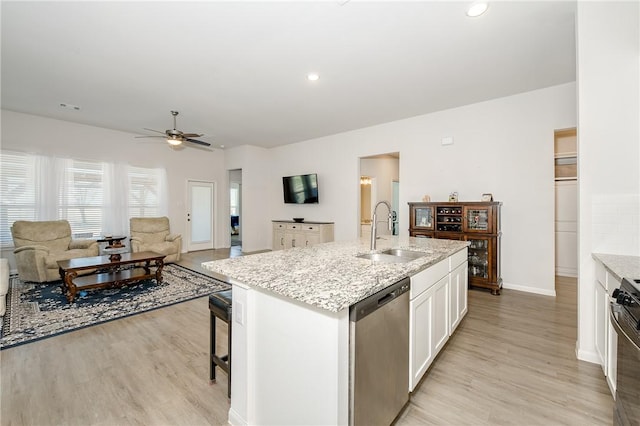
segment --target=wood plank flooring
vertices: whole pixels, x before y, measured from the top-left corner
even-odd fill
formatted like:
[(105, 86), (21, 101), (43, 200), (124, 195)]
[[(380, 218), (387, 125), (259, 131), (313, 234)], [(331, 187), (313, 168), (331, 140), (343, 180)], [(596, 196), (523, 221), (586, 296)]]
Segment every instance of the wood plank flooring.
[[(0, 425), (227, 425), (229, 405), (224, 372), (220, 371), (218, 383), (211, 386), (208, 381), (209, 315), (207, 297), (187, 302), (9, 349), (0, 352)], [(488, 292), (472, 289), (469, 294), (469, 312), (412, 397), (412, 401), (398, 420), (398, 425), (428, 425), (432, 424), (475, 425), (513, 424), (524, 425), (610, 425), (612, 421), (612, 400), (600, 366), (575, 360), (576, 322), (576, 302), (575, 280), (557, 280), (557, 298), (504, 290), (501, 296), (493, 296)], [(187, 253), (180, 264), (207, 273), (199, 267), (200, 262), (239, 255), (239, 248)], [(226, 325), (218, 324), (218, 342), (222, 352), (226, 347)]]

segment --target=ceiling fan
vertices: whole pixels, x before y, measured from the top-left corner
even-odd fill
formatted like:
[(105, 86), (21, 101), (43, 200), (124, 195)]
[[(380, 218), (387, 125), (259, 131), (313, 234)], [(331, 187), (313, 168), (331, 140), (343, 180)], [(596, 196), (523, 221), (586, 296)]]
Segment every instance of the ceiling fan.
[(212, 144), (192, 138), (204, 136), (202, 134), (190, 133), (186, 133), (176, 129), (176, 118), (179, 113), (178, 111), (172, 111), (174, 125), (172, 129), (165, 130), (164, 132), (147, 128), (143, 128), (146, 130), (162, 134), (162, 136), (158, 135), (140, 136), (136, 136), (136, 138), (149, 138), (158, 137), (165, 138), (168, 143), (173, 147), (177, 147), (185, 142), (197, 145), (208, 146)]

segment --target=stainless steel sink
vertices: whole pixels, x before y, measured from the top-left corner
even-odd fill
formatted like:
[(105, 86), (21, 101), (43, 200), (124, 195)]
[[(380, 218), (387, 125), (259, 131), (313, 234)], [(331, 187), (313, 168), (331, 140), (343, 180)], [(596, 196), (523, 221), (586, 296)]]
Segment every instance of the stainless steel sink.
[(401, 249), (389, 249), (382, 252), (384, 254), (388, 254), (393, 256), (410, 258), (411, 260), (416, 259), (425, 256), (427, 253)]
[(410, 261), (414, 259), (404, 257), (396, 256), (388, 254), (378, 253), (373, 253), (369, 254), (364, 254), (356, 256), (359, 258), (371, 260), (375, 262), (382, 263), (405, 263)]
[(357, 256), (359, 258), (371, 260), (375, 262), (384, 263), (406, 263), (426, 255), (426, 253), (414, 252), (414, 251), (398, 249), (390, 249), (384, 251), (380, 253), (372, 253), (364, 254)]

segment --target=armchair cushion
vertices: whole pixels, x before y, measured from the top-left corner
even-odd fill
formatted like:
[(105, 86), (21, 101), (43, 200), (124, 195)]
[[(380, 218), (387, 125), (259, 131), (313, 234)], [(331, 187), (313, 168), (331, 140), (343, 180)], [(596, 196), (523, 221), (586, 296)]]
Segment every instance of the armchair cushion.
[(132, 252), (151, 251), (165, 255), (164, 263), (176, 262), (180, 259), (181, 245), (181, 234), (171, 234), (169, 220), (167, 217), (157, 217), (155, 218), (130, 218), (131, 244)]
[(15, 248), (14, 253), (19, 276), (24, 281), (45, 282), (60, 280), (57, 261), (81, 257), (98, 256), (98, 243), (94, 240), (73, 240), (69, 223), (65, 220), (57, 221), (15, 221), (11, 229)]

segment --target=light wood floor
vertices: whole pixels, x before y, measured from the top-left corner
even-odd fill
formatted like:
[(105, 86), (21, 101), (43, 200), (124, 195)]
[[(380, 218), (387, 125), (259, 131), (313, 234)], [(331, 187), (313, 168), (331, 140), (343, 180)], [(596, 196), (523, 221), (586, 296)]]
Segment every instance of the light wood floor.
[[(0, 425), (226, 425), (229, 406), (224, 373), (220, 371), (218, 385), (208, 385), (209, 315), (207, 297), (9, 349), (0, 352)], [(611, 425), (612, 399), (599, 366), (575, 360), (576, 334), (575, 280), (557, 282), (557, 298), (504, 290), (502, 296), (493, 296), (487, 291), (471, 290), (469, 294), (469, 312), (417, 390), (397, 424), (404, 425), (450, 424), (455, 425), (492, 425), (497, 424), (540, 425), (559, 424), (582, 425)], [(204, 261), (228, 257), (230, 249), (188, 253), (180, 263), (196, 269)], [(223, 351), (226, 343), (226, 326), (220, 323), (218, 337)]]

